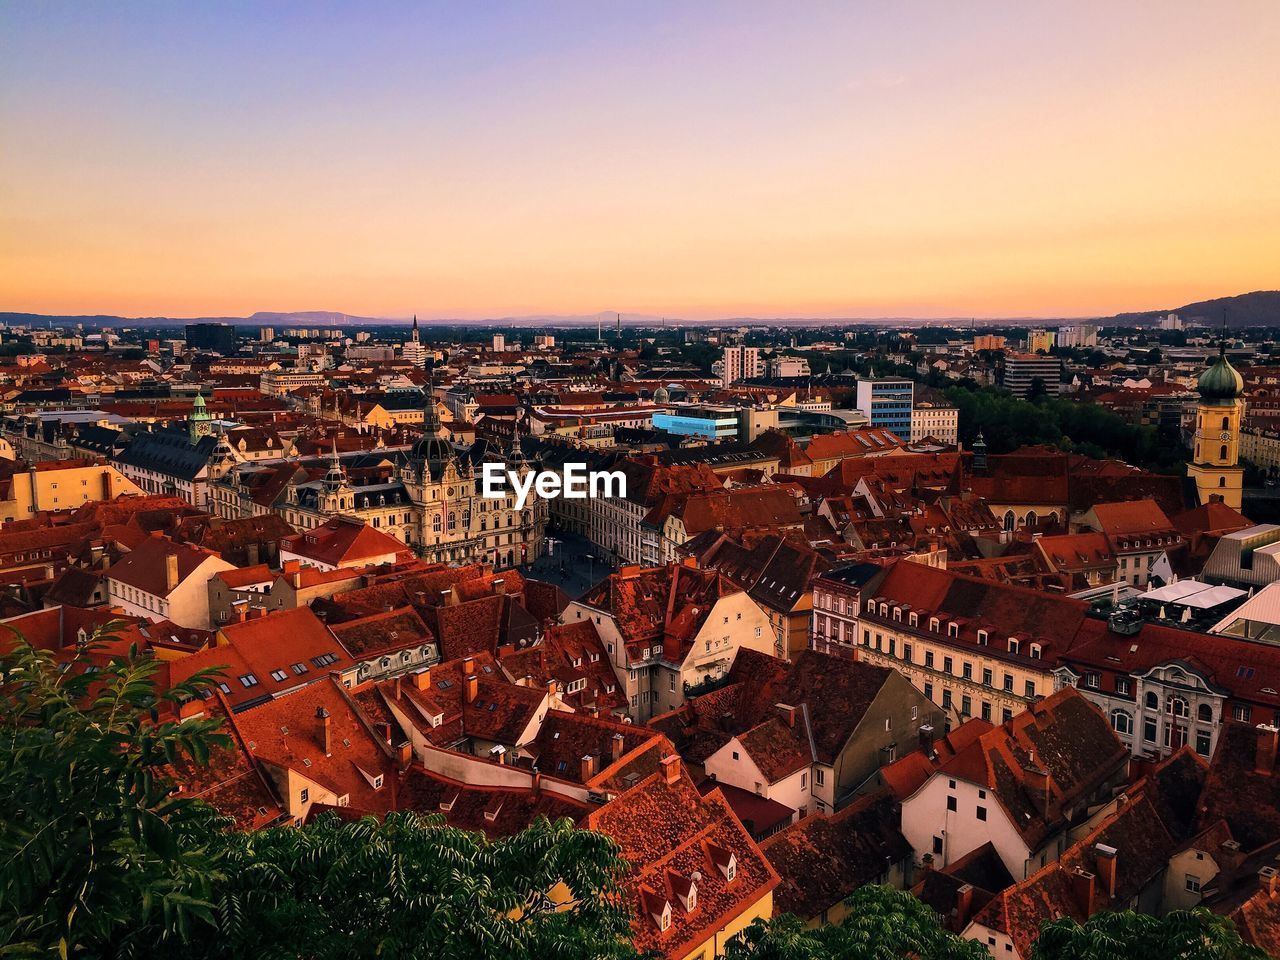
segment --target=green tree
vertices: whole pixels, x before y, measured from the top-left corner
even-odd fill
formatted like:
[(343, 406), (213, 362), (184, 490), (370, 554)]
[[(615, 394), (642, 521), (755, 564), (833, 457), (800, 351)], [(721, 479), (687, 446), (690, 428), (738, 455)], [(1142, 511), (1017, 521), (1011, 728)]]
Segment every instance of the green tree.
[(629, 918), (616, 895), (623, 865), (612, 842), (602, 834), (575, 829), (568, 819), (552, 824), (542, 817), (519, 835), (490, 841), (482, 834), (448, 827), (441, 817), (398, 812), (379, 822), (371, 817), (347, 823), (328, 813), (304, 829), (276, 828), (238, 836), (225, 865), (228, 880), (216, 911), (227, 939), (226, 957), (268, 956), (286, 947), (288, 955), (339, 960), (356, 957), (480, 960), (487, 958), (620, 958), (635, 955), (629, 941)]
[(611, 960), (635, 955), (628, 938), (630, 920), (618, 887), (625, 868), (611, 839), (543, 818), (518, 835), (496, 840), (445, 825), (442, 817), (405, 813), (345, 822), (331, 814), (304, 828), (280, 827), (241, 833), (201, 802), (176, 794), (167, 776), (174, 763), (201, 765), (230, 742), (212, 719), (174, 722), (165, 708), (201, 693), (211, 674), (157, 695), (155, 661), (134, 651), (91, 671), (99, 639), (78, 648), (64, 661), (19, 639), (0, 658), (0, 805), (0, 953), (15, 956), (201, 958), (278, 957)]
[(841, 924), (808, 929), (794, 916), (784, 915), (768, 920), (756, 920), (726, 945), (725, 960), (897, 960), (908, 956), (923, 960), (985, 960), (988, 956), (985, 946), (949, 933), (941, 925), (937, 916), (929, 907), (907, 892), (880, 885), (868, 885), (858, 889), (846, 902), (851, 910)]
[(1063, 918), (1046, 924), (1032, 950), (1031, 960), (1265, 960), (1266, 953), (1244, 942), (1232, 922), (1203, 908), (1188, 911), (1174, 911), (1160, 918), (1130, 911), (1097, 914), (1082, 925), (1069, 918)]
[(21, 954), (137, 955), (170, 938), (185, 940), (212, 923), (210, 894), (219, 878), (208, 845), (218, 820), (208, 808), (173, 793), (162, 771), (181, 757), (203, 764), (211, 750), (227, 740), (208, 719), (179, 724), (161, 714), (166, 702), (197, 695), (209, 677), (199, 675), (156, 698), (153, 679), (159, 664), (134, 650), (94, 672), (90, 654), (103, 640), (100, 636), (78, 650), (64, 667), (51, 652), (36, 649), (20, 637), (0, 659), (0, 808), (5, 812), (0, 824), (0, 936), (7, 952)]

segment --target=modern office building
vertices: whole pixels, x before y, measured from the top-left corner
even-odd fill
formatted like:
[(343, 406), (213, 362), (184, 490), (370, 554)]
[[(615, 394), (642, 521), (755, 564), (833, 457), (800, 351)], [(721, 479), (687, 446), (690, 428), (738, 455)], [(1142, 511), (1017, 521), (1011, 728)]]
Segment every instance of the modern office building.
[(1060, 392), (1061, 368), (1060, 359), (1056, 357), (1031, 354), (1006, 354), (1000, 370), (1000, 385), (1021, 399), (1025, 399), (1031, 395), (1035, 381), (1040, 379), (1048, 395), (1055, 396)]
[(237, 347), (235, 329), (232, 325), (218, 323), (198, 323), (185, 325), (186, 344), (189, 348), (212, 351), (225, 356), (235, 354)]
[(701, 437), (714, 440), (732, 439), (739, 435), (739, 408), (730, 406), (700, 405), (676, 406), (671, 412), (654, 413), (652, 421), (654, 427), (677, 435)]
[(870, 426), (889, 430), (905, 441), (911, 440), (914, 400), (914, 385), (911, 380), (895, 378), (860, 379), (856, 382), (856, 408), (868, 417)]

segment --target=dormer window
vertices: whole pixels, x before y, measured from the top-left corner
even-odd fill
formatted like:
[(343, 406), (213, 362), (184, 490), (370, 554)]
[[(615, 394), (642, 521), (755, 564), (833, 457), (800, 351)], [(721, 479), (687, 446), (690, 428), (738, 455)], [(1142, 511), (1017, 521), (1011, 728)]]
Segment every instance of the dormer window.
[(1019, 641), (1016, 638), (1010, 637), (1008, 641), (1008, 651), (1012, 654), (1018, 654), (1020, 647)]
[(901, 622), (902, 618), (902, 613), (901, 608), (895, 607), (893, 610), (893, 619), (897, 622)]
[(908, 622), (910, 626), (914, 627), (918, 627), (918, 614), (912, 611), (908, 616)]
[(948, 636), (952, 638), (958, 638), (959, 634), (959, 627), (958, 623), (952, 622), (948, 624)]
[(988, 631), (980, 629), (977, 632), (977, 640), (980, 645), (987, 645), (989, 636)]
[(1029, 648), (1029, 654), (1032, 659), (1041, 659), (1041, 655), (1042, 649), (1040, 645), (1032, 643)]
[(939, 619), (936, 617), (931, 617), (929, 621), (929, 628), (931, 632), (936, 632), (939, 628)]
[(882, 602), (880, 605), (880, 616), (884, 617), (888, 616), (888, 607), (887, 603)]

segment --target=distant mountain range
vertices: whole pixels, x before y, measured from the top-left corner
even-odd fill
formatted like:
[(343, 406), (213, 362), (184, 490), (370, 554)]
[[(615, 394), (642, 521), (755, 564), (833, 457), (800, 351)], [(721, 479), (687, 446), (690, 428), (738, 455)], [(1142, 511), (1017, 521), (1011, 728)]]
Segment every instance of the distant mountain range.
[(1137, 325), (1153, 322), (1170, 313), (1176, 313), (1185, 322), (1200, 322), (1214, 325), (1221, 324), (1225, 316), (1228, 327), (1234, 329), (1250, 327), (1280, 327), (1280, 290), (1252, 292), (1235, 296), (1217, 298), (1165, 309), (1136, 313), (1123, 313), (1109, 319), (1120, 325)]
[[(329, 311), (259, 312), (247, 317), (124, 317), (109, 315), (49, 315), (15, 312), (0, 312), (0, 321), (7, 324), (58, 325), (168, 327), (200, 322), (218, 322), (241, 326), (322, 326), (344, 327), (408, 323), (406, 317), (368, 317)], [(1170, 313), (1176, 313), (1186, 322), (1221, 323), (1225, 309), (1228, 327), (1235, 329), (1260, 326), (1280, 327), (1280, 290), (1254, 292), (1143, 312), (1124, 313), (1102, 318), (1076, 318), (1123, 325), (1147, 325)], [(701, 321), (625, 312), (620, 315), (623, 326), (730, 326), (767, 324), (792, 326), (809, 325), (845, 325), (897, 323), (904, 325), (970, 324), (970, 318), (955, 317), (949, 320), (896, 317), (834, 319), (790, 317), (786, 318), (736, 317)], [(583, 315), (542, 314), (473, 320), (422, 317), (423, 325), (459, 325), (495, 328), (585, 327), (602, 326), (606, 331), (616, 325), (618, 314), (609, 311)], [(1049, 322), (1049, 318), (1029, 317), (996, 321), (978, 319), (980, 324), (1015, 326)]]

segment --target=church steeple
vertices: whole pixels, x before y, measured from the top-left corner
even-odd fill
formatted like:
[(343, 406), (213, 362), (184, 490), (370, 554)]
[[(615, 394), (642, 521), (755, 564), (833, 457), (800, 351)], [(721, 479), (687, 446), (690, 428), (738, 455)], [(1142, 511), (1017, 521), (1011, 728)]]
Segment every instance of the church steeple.
[(426, 473), (435, 473), (434, 467), (438, 467), (453, 458), (454, 454), (450, 443), (440, 436), (443, 429), (435, 404), (434, 385), (434, 364), (429, 371), (428, 382), (425, 389), (423, 416), (423, 435), (413, 448), (412, 459)]

